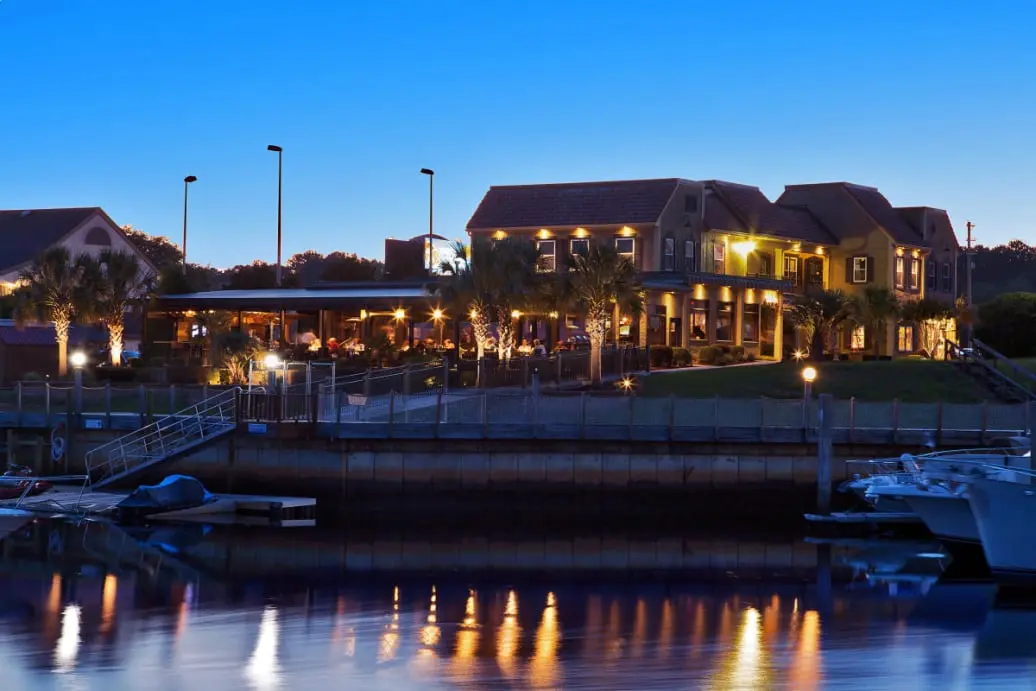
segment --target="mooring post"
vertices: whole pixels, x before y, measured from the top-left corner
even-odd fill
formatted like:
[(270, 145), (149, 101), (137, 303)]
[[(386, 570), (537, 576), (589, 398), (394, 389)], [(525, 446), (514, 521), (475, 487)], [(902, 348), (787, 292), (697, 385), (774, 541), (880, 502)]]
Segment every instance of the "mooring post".
[(831, 508), (832, 482), (831, 472), (832, 454), (832, 423), (833, 407), (831, 394), (820, 394), (819, 400), (817, 425), (818, 429), (817, 444), (817, 512), (822, 515), (829, 515)]

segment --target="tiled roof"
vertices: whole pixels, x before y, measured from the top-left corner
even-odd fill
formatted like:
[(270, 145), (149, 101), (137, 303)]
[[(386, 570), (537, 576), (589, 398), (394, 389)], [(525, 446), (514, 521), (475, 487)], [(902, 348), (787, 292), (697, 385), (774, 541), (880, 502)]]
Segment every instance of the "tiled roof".
[(31, 261), (45, 250), (59, 241), (84, 222), (92, 215), (100, 211), (97, 207), (29, 210), (0, 210), (0, 271), (6, 271)]
[(559, 227), (653, 223), (658, 220), (680, 181), (677, 177), (668, 179), (638, 180), (490, 187), (467, 225), (468, 229)]
[(844, 183), (844, 187), (855, 199), (868, 215), (886, 231), (895, 241), (908, 244), (919, 245), (923, 244), (923, 238), (895, 209), (878, 189), (848, 183)]
[[(709, 224), (711, 228), (720, 229), (739, 230), (777, 237), (823, 244), (837, 244), (837, 239), (805, 208), (780, 205), (772, 202), (757, 187), (722, 181), (713, 180), (705, 183), (729, 209), (740, 224), (741, 228), (731, 228), (720, 225)], [(710, 208), (712, 204), (706, 203), (706, 221), (721, 221)]]

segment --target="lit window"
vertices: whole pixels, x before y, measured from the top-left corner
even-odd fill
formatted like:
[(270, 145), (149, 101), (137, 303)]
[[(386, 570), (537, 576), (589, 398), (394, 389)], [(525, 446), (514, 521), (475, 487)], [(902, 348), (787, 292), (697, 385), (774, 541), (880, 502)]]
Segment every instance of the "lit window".
[(944, 262), (942, 266), (942, 292), (951, 292), (952, 288), (952, 277), (950, 269), (951, 266), (949, 262)]
[(685, 243), (684, 257), (685, 263), (685, 269), (689, 271), (695, 271), (694, 258), (695, 254), (694, 249), (694, 244), (693, 240), (687, 240)]
[(866, 330), (864, 326), (857, 326), (851, 331), (850, 344), (850, 349), (854, 351), (860, 351), (865, 349), (866, 337)]
[(799, 271), (799, 257), (792, 255), (785, 255), (783, 263), (784, 267), (784, 271), (783, 278), (797, 283)]
[(572, 256), (586, 256), (589, 251), (589, 239), (581, 238), (583, 239), (572, 239), (570, 242), (570, 252)]
[(919, 258), (911, 258), (911, 264), (910, 283), (911, 289), (916, 291), (920, 289), (920, 283), (921, 261)]
[(713, 268), (714, 273), (725, 274), (725, 244), (718, 242), (714, 245)]
[(852, 257), (852, 283), (867, 283), (868, 267), (868, 261), (867, 257)]
[(897, 348), (899, 352), (914, 352), (914, 331), (913, 326), (908, 326), (902, 325), (898, 327), (897, 334)]
[(635, 254), (635, 238), (620, 237), (615, 239), (615, 248), (620, 257), (626, 258), (632, 263), (634, 262)]
[(902, 290), (905, 286), (905, 258), (901, 256), (897, 256), (895, 262), (895, 287)]
[(675, 239), (668, 237), (664, 239), (664, 245), (663, 268), (664, 271), (670, 272), (675, 270)]
[(207, 336), (208, 332), (207, 328), (205, 325), (197, 323), (192, 323), (190, 326), (190, 338), (202, 338)]
[(539, 259), (537, 269), (542, 272), (554, 272), (556, 269), (556, 245), (554, 240), (542, 240), (537, 242), (537, 247), (539, 251)]

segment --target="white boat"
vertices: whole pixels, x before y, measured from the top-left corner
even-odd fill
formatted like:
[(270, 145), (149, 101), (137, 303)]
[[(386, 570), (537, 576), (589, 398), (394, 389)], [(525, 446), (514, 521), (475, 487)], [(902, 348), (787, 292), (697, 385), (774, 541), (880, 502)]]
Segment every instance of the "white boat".
[(967, 480), (968, 489), (967, 495), (990, 570), (1000, 583), (1032, 585), (1036, 583), (1036, 541), (1033, 537), (1033, 528), (1036, 524), (1036, 486), (1033, 482), (1036, 473), (1030, 473), (1027, 477), (1028, 483), (1009, 482), (981, 477), (972, 477)]

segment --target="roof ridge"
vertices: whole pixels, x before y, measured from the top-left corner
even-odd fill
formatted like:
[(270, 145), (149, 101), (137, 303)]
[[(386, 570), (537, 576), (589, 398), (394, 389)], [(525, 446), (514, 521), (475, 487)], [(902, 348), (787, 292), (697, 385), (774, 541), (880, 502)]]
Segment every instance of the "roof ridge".
[(531, 183), (508, 185), (491, 185), (489, 189), (511, 189), (534, 188), (556, 187), (571, 186), (600, 186), (629, 183), (672, 182), (670, 183), (688, 182), (692, 181), (683, 178), (673, 177), (668, 178), (621, 179), (598, 181), (580, 181), (545, 183)]
[(101, 206), (84, 206), (80, 207), (61, 207), (39, 208), (5, 209), (0, 209), (0, 213), (21, 213), (27, 211), (35, 213), (39, 212), (62, 211), (76, 211), (101, 210)]

